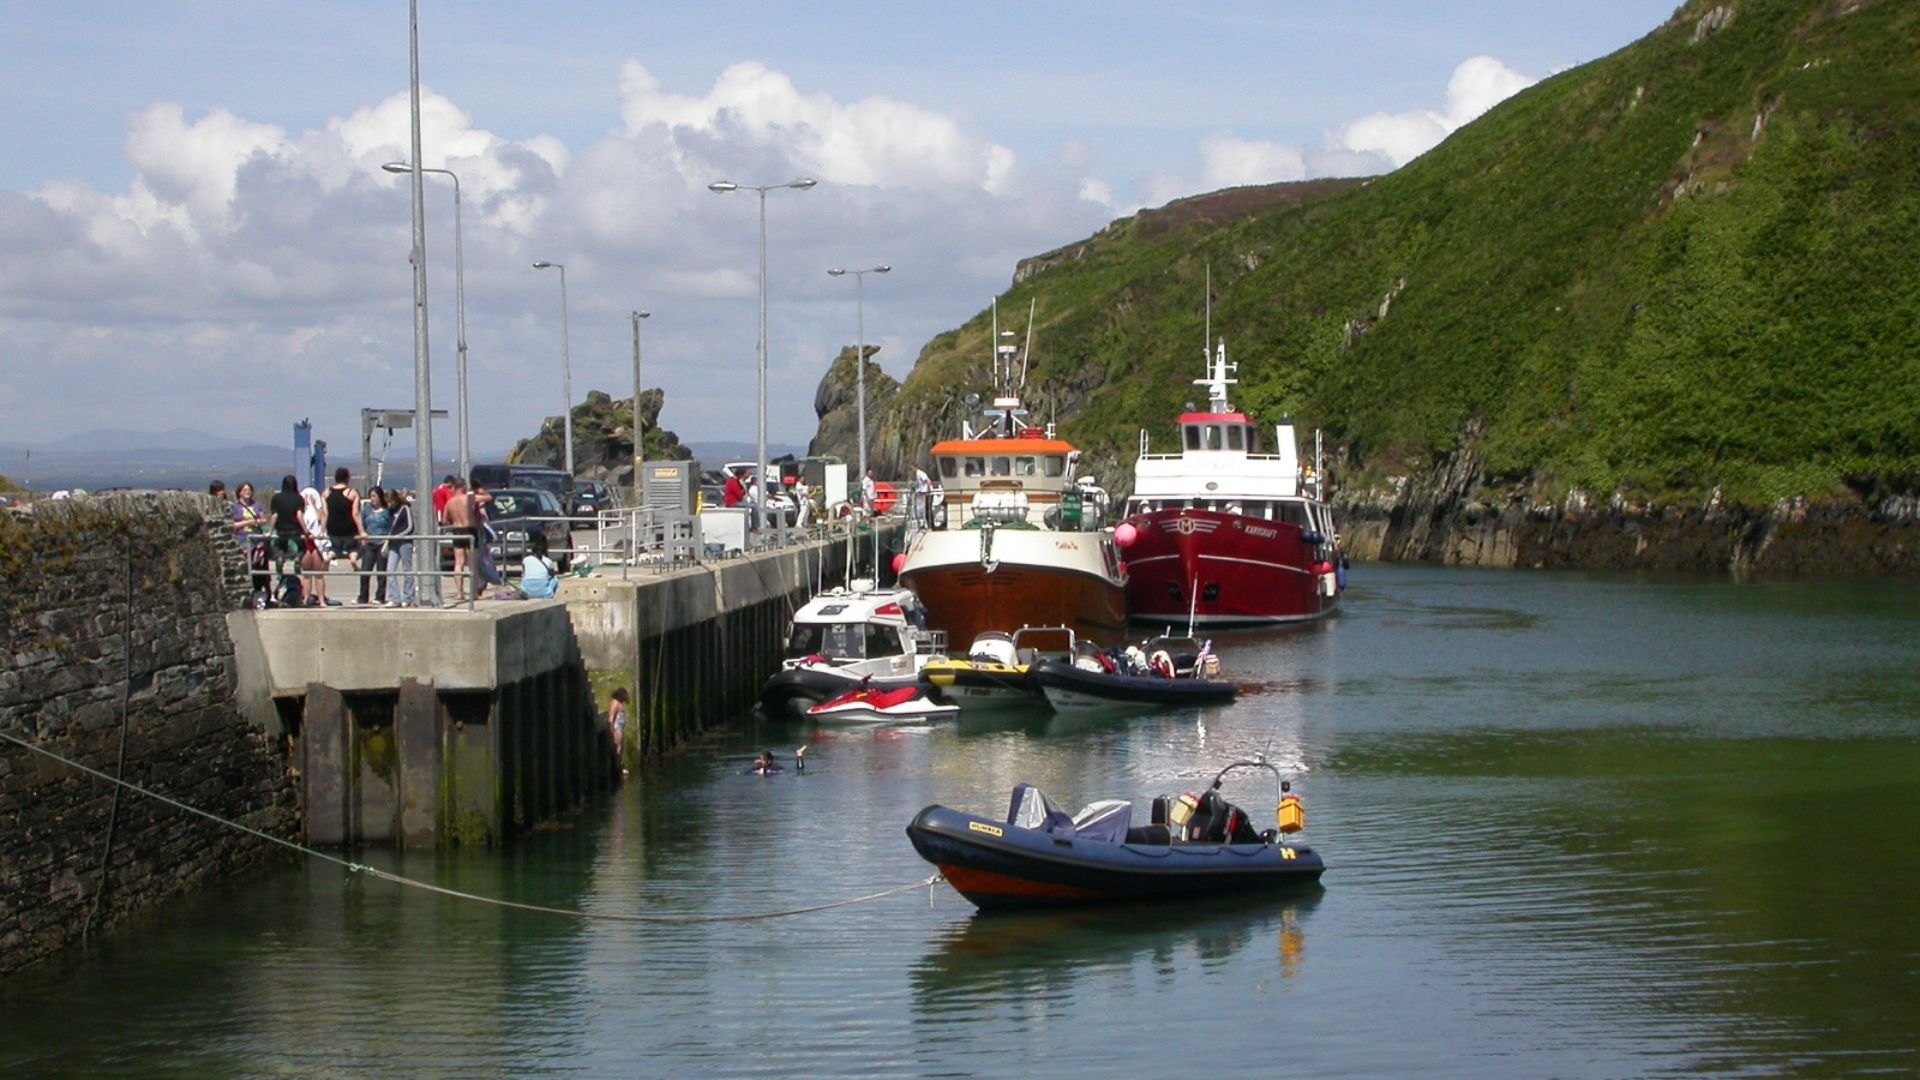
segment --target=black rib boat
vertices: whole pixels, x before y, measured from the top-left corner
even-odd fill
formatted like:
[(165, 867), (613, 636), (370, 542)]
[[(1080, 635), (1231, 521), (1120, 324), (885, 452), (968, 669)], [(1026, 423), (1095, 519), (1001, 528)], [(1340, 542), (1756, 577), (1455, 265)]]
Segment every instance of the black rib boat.
[(1089, 670), (1071, 663), (1049, 660), (1033, 666), (1029, 677), (1038, 684), (1052, 707), (1058, 711), (1136, 707), (1157, 707), (1230, 702), (1238, 691), (1233, 683), (1194, 677), (1171, 677), (1160, 674), (1131, 675), (1114, 672)]
[[(1039, 790), (1023, 782), (1014, 788), (1007, 820), (997, 821), (936, 805), (923, 808), (906, 830), (918, 854), (937, 867), (952, 887), (982, 909), (1133, 899), (1159, 899), (1313, 884), (1326, 867), (1311, 847), (1283, 844), (1279, 838), (1304, 826), (1304, 812), (1275, 767), (1265, 762), (1236, 762), (1221, 771), (1204, 794), (1156, 798), (1148, 825), (1131, 825), (1132, 804), (1124, 800), (1098, 801), (1072, 817), (1057, 809)], [(1244, 812), (1218, 795), (1223, 778), (1236, 768), (1261, 768), (1273, 772), (1280, 789), (1277, 828), (1256, 833)]]

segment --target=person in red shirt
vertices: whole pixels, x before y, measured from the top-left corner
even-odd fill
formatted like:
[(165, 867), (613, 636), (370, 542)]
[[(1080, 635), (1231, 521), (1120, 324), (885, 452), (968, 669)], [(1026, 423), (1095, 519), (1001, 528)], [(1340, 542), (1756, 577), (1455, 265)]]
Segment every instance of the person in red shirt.
[(443, 524), (445, 520), (445, 510), (447, 502), (453, 495), (456, 485), (455, 477), (451, 475), (446, 475), (441, 483), (433, 492), (433, 502), (436, 524)]
[(746, 501), (746, 490), (737, 471), (728, 475), (724, 489), (724, 506), (730, 508), (738, 506)]

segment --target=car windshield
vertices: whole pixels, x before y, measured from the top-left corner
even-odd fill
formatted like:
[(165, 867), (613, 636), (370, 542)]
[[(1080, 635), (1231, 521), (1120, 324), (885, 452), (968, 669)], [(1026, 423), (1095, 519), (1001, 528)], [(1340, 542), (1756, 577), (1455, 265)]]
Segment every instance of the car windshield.
[(489, 517), (495, 520), (510, 518), (537, 516), (541, 513), (539, 495), (533, 492), (523, 491), (504, 491), (495, 493), (493, 502), (489, 510)]

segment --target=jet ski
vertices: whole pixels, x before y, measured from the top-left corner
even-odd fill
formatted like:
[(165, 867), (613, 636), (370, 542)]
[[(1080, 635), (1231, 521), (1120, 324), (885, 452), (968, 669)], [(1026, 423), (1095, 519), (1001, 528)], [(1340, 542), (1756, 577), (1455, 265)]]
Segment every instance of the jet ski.
[(807, 709), (803, 715), (822, 722), (878, 723), (933, 720), (955, 715), (961, 710), (956, 706), (937, 703), (919, 686), (891, 688), (865, 685)]

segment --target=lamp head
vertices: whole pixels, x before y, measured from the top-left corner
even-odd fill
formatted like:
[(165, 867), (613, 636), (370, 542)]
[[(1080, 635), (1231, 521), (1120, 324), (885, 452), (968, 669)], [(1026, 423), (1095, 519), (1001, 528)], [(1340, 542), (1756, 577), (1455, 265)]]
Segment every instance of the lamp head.
[(891, 268), (890, 265), (883, 264), (872, 268), (872, 272), (883, 274), (890, 272)]
[(831, 276), (836, 276), (836, 277), (845, 275), (848, 272), (843, 268), (832, 268), (826, 272)]
[(542, 260), (534, 262), (532, 266), (537, 269), (544, 269), (553, 267), (555, 264), (549, 261)]
[(738, 189), (738, 185), (732, 181), (726, 180), (720, 180), (709, 184), (708, 189), (713, 192), (718, 193), (727, 193), (732, 192)]
[(406, 162), (390, 162), (382, 165), (381, 168), (387, 172), (397, 174), (409, 174), (414, 171), (412, 165)]
[(646, 319), (650, 317), (650, 312), (642, 311), (632, 311), (632, 318), (637, 320), (642, 319)]
[(784, 186), (800, 190), (807, 190), (817, 185), (817, 181), (812, 178), (799, 178)]

